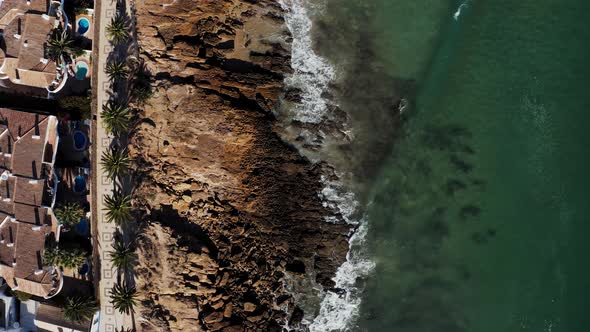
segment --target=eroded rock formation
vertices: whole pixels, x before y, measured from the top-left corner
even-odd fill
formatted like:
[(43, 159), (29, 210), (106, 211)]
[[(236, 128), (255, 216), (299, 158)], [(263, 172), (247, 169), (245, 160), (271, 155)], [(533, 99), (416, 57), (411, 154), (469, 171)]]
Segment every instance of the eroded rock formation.
[(143, 227), (138, 250), (140, 258), (136, 271), (141, 304), (138, 310), (138, 329), (145, 331), (279, 331), (281, 325), (290, 320), (294, 323), (303, 316), (285, 287), (285, 273), (295, 277), (306, 275), (325, 287), (333, 287), (332, 277), (336, 269), (346, 258), (348, 225), (325, 223), (324, 217), (334, 213), (323, 206), (318, 194), (321, 189), (320, 176), (328, 168), (312, 164), (279, 138), (273, 129), (275, 120), (272, 112), (284, 90), (283, 79), (290, 69), (290, 36), (282, 18), (281, 6), (274, 0), (136, 0), (140, 54), (153, 78), (154, 96), (143, 108), (142, 119), (129, 150), (136, 163), (139, 182), (135, 201)]

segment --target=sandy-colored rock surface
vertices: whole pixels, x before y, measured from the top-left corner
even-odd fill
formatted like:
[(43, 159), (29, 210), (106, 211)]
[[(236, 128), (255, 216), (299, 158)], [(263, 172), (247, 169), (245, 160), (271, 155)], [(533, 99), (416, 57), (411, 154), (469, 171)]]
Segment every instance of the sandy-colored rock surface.
[(129, 150), (136, 162), (139, 184), (135, 195), (144, 234), (138, 239), (140, 259), (136, 272), (141, 304), (137, 314), (138, 329), (145, 331), (275, 331), (289, 319), (296, 304), (285, 289), (285, 273), (295, 276), (312, 275), (321, 286), (332, 287), (331, 277), (346, 257), (348, 225), (326, 223), (323, 218), (332, 212), (323, 207), (318, 195), (321, 166), (311, 164), (289, 145), (282, 142), (273, 130), (274, 118), (272, 111), (283, 91), (284, 74), (290, 71), (289, 33), (284, 24), (280, 6), (273, 0), (137, 0), (138, 32), (141, 54), (153, 78), (154, 98), (143, 108), (142, 119)]

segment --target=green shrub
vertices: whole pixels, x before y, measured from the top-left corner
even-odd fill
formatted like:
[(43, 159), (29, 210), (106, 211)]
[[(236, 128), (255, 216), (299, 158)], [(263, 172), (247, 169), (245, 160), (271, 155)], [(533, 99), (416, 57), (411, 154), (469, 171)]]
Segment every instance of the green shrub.
[(64, 110), (68, 112), (73, 118), (82, 120), (91, 119), (91, 98), (84, 96), (66, 96), (59, 99), (59, 106)]
[(17, 291), (13, 291), (14, 295), (19, 301), (24, 302), (28, 301), (32, 296), (32, 295), (21, 291), (15, 290)]

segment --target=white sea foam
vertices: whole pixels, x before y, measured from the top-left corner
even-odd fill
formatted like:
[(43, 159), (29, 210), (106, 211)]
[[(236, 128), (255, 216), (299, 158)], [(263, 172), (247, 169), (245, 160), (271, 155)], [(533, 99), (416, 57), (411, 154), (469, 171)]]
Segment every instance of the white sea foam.
[(453, 16), (455, 20), (459, 20), (458, 19), (460, 16), (463, 9), (468, 6), (469, 1), (467, 0), (460, 5), (456, 11)]
[(312, 22), (309, 16), (303, 0), (279, 0), (279, 2), (286, 11), (286, 23), (293, 37), (292, 48), (292, 55), (291, 64), (294, 72), (286, 79), (286, 83), (290, 86), (301, 90), (302, 102), (296, 106), (295, 120), (310, 123), (319, 123), (328, 110), (328, 104), (322, 95), (328, 90), (328, 86), (336, 77), (334, 69), (327, 60), (319, 56), (314, 52), (311, 34)]
[(361, 301), (360, 291), (356, 286), (357, 279), (367, 276), (373, 269), (375, 264), (367, 258), (365, 250), (366, 246), (364, 242), (367, 234), (368, 227), (366, 219), (363, 217), (357, 230), (350, 239), (350, 248), (348, 253), (346, 262), (338, 269), (334, 279), (336, 288), (344, 289), (344, 294), (339, 294), (332, 292), (325, 292), (318, 315), (309, 326), (310, 332), (341, 331), (346, 331), (354, 321), (358, 318)]
[[(374, 263), (368, 259), (365, 250), (365, 240), (368, 227), (366, 219), (357, 217), (358, 207), (358, 202), (354, 194), (346, 189), (343, 183), (322, 177), (322, 181), (325, 187), (319, 194), (325, 206), (339, 213), (346, 222), (357, 227), (356, 231), (349, 240), (349, 250), (345, 262), (338, 269), (334, 278), (335, 287), (344, 291), (339, 294), (332, 292), (320, 290), (321, 302), (319, 313), (311, 322), (305, 322), (311, 332), (338, 331), (346, 331), (358, 316), (361, 301), (360, 292), (356, 284), (357, 279), (367, 276), (374, 267)], [(294, 72), (286, 80), (286, 85), (301, 89), (302, 102), (296, 106), (294, 119), (309, 123), (320, 123), (329, 113), (329, 102), (322, 96), (328, 89), (330, 83), (336, 79), (336, 71), (327, 60), (314, 53), (311, 33), (312, 24), (307, 7), (313, 5), (303, 0), (278, 0), (286, 12), (285, 19), (293, 37), (292, 48), (292, 65)], [(330, 222), (339, 221), (336, 217), (330, 217), (325, 221)], [(346, 174), (337, 174), (341, 179)]]
[[(351, 224), (356, 224), (353, 217), (358, 208), (358, 202), (354, 194), (344, 188), (340, 182), (330, 181), (325, 177), (323, 175), (321, 179), (325, 186), (320, 193), (320, 197), (323, 202), (323, 206), (339, 212), (346, 221)], [(334, 217), (328, 217), (327, 222), (336, 222), (338, 218)], [(342, 179), (342, 174), (338, 177)]]

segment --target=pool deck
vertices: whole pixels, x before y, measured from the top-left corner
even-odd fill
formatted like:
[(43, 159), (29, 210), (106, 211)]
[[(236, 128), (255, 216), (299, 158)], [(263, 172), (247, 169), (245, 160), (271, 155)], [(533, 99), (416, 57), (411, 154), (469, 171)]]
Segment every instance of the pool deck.
[[(81, 206), (85, 206), (89, 204), (90, 198), (90, 192), (88, 185), (90, 182), (89, 175), (85, 174), (84, 173), (83, 169), (76, 167), (70, 168), (63, 168), (59, 169), (60, 176), (59, 181), (56, 202), (57, 200), (56, 206), (59, 206), (59, 202), (78, 202)], [(76, 192), (74, 189), (74, 181), (77, 176), (82, 176), (86, 179), (87, 183), (86, 190), (83, 192)]]
[(91, 131), (90, 126), (80, 121), (76, 126), (73, 121), (68, 123), (60, 123), (60, 152), (62, 152), (59, 160), (69, 164), (88, 164), (90, 155), (89, 150), (90, 145), (88, 141), (86, 148), (83, 150), (77, 150), (74, 146), (74, 134), (76, 131), (80, 131), (85, 134), (89, 142)]

